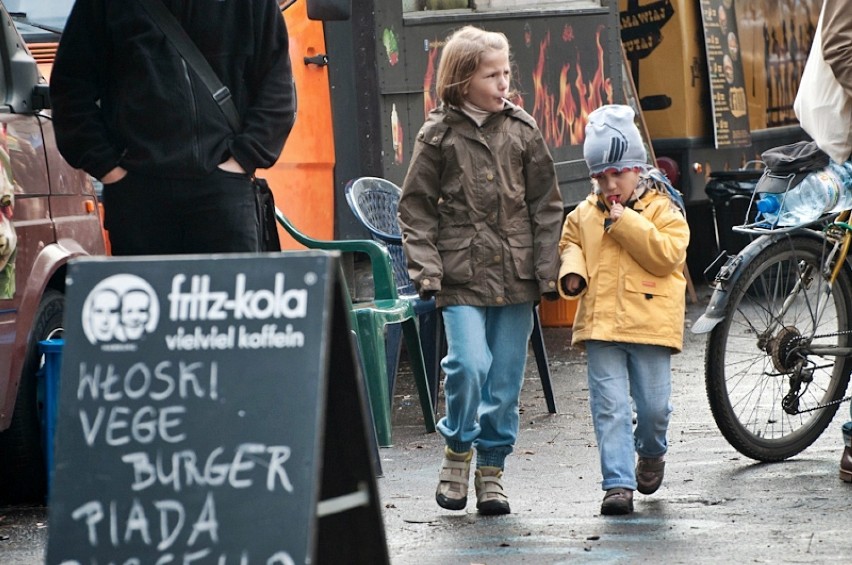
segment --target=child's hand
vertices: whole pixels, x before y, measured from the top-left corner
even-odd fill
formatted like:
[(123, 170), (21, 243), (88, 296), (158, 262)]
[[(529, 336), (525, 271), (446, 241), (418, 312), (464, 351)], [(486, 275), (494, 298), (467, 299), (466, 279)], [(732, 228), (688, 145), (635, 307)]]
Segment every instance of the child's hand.
[(609, 219), (615, 222), (619, 219), (624, 212), (624, 206), (620, 201), (616, 201), (612, 203), (612, 208), (609, 209)]
[(563, 277), (560, 281), (564, 293), (570, 296), (573, 296), (579, 293), (585, 285), (585, 282), (579, 274), (573, 273), (569, 273)]
[(605, 198), (609, 206), (609, 219), (613, 222), (619, 219), (624, 212), (624, 206), (621, 202), (621, 197), (617, 194), (611, 194)]

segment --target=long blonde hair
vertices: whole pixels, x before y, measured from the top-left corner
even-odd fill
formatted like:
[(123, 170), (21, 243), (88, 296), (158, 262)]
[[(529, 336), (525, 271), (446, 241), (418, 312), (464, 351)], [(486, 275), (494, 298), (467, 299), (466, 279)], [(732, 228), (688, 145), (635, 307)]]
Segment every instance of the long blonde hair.
[(508, 40), (503, 33), (486, 31), (474, 26), (466, 26), (452, 33), (445, 44), (437, 72), (436, 89), (438, 97), (443, 103), (459, 107), (463, 104), (467, 88), (473, 75), (480, 64), (483, 54), (493, 50), (506, 52), (510, 56), (510, 49)]

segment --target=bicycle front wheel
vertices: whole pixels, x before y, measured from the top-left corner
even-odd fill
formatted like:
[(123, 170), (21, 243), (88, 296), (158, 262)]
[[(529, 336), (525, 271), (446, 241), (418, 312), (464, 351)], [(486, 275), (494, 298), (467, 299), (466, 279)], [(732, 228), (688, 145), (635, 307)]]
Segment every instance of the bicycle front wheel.
[(845, 268), (831, 288), (822, 271), (828, 248), (822, 241), (805, 237), (793, 237), (779, 240), (758, 254), (732, 286), (725, 317), (714, 329), (709, 338), (705, 358), (707, 396), (714, 419), (726, 440), (743, 455), (762, 461), (780, 461), (796, 455), (812, 444), (830, 423), (839, 405), (830, 403), (842, 398), (847, 386), (851, 364), (848, 356), (837, 355), (834, 349), (851, 346), (852, 338), (849, 333), (852, 284)]

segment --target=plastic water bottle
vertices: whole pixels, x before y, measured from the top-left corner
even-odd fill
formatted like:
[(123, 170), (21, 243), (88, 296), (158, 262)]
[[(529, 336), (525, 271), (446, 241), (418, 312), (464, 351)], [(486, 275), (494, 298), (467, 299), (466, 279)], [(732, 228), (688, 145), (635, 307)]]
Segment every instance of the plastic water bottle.
[(826, 214), (852, 208), (852, 160), (842, 164), (830, 163), (825, 169), (810, 173), (797, 185), (784, 193), (763, 193), (755, 205), (760, 213), (759, 220), (773, 226), (794, 226), (811, 222)]

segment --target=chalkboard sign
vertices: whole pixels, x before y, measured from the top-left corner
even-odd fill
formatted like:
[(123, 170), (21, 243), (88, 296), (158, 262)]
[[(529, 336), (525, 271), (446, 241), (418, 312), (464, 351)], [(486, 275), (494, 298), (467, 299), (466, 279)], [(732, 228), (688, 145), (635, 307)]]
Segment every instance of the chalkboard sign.
[(147, 563), (286, 564), (352, 562), (388, 563), (387, 550), (370, 454), (365, 389), (352, 346), (347, 303), (338, 275), (338, 257), (321, 253), (295, 252), (272, 255), (192, 256), (78, 260), (69, 265), (63, 359), (47, 560), (49, 564)]

